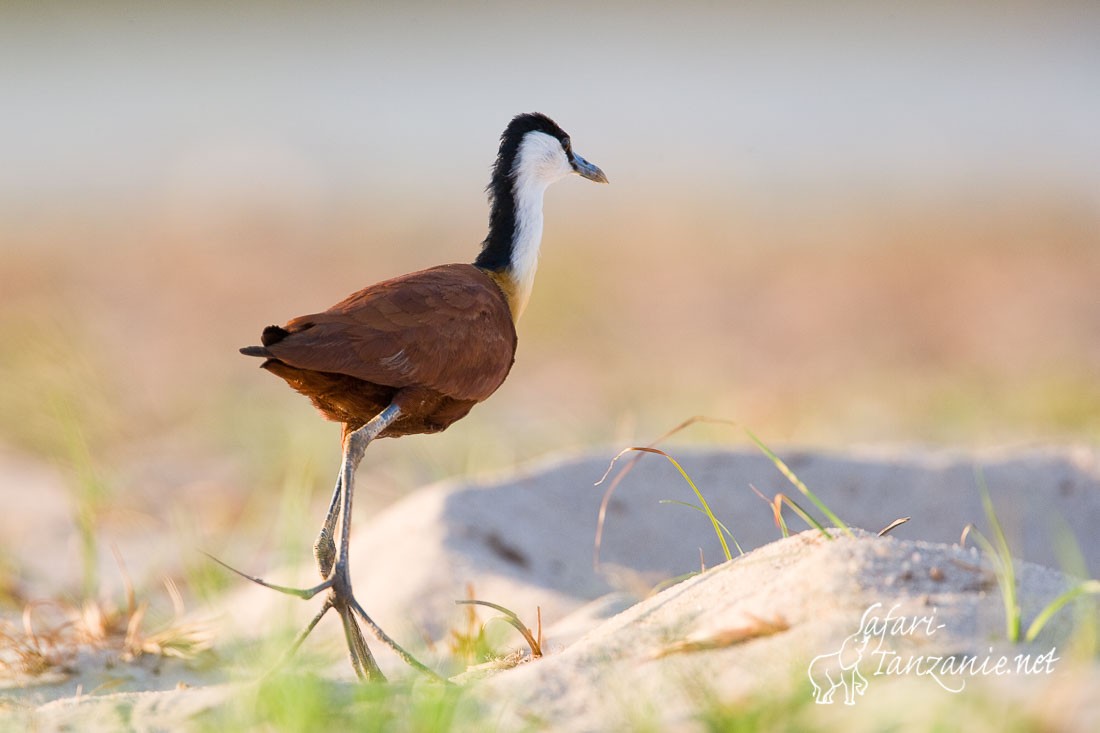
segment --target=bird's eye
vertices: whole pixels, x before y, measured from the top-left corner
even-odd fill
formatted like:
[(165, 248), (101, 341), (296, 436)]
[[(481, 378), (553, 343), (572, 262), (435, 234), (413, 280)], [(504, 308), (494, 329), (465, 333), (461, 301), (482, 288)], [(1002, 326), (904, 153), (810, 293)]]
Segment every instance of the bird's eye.
[(561, 142), (561, 144), (566, 153), (570, 154), (572, 153), (571, 146), (571, 142), (570, 138), (564, 138)]

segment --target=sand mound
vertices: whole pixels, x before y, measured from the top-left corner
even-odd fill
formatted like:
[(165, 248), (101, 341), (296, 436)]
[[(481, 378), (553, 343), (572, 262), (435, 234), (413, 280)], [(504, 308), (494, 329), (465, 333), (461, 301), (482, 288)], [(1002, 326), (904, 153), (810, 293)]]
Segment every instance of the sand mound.
[[(781, 700), (791, 716), (815, 723), (846, 713), (878, 720), (897, 712), (900, 701), (919, 701), (929, 716), (952, 715), (961, 701), (1010, 699), (1048, 724), (1083, 730), (1096, 729), (1100, 708), (1086, 692), (1100, 680), (1095, 663), (1074, 663), (1067, 650), (1074, 614), (1065, 610), (1029, 646), (1005, 642), (1004, 606), (990, 562), (975, 550), (953, 545), (969, 521), (988, 533), (973, 468), (979, 464), (1018, 562), (1019, 601), (1024, 625), (1074, 581), (1059, 573), (1055, 539), (1073, 534), (1091, 576), (1100, 575), (1100, 456), (1087, 448), (976, 454), (877, 451), (843, 456), (785, 452), (789, 466), (849, 524), (875, 531), (902, 515), (914, 518), (884, 539), (866, 531), (829, 540), (815, 530), (780, 540), (768, 507), (748, 488), (751, 483), (767, 495), (794, 491), (768, 460), (754, 453), (680, 450), (676, 455), (748, 554), (726, 563), (707, 517), (686, 507), (658, 503), (665, 498), (696, 503), (679, 474), (661, 458), (648, 455), (620, 485), (608, 506), (598, 564), (593, 561), (598, 512), (607, 486), (593, 487), (608, 465), (604, 456), (553, 462), (498, 482), (440, 484), (420, 491), (358, 526), (352, 545), (357, 595), (384, 629), (432, 659), (416, 640), (441, 637), (461, 618), (453, 603), (472, 583), (477, 597), (507, 606), (528, 620), (541, 607), (551, 654), (505, 671), (462, 678), (484, 714), (508, 730), (533, 721), (568, 730), (612, 730), (643, 723), (684, 724), (723, 712), (735, 701)], [(67, 698), (17, 712), (44, 730), (80, 722), (120, 721), (132, 727), (172, 727), (233, 697), (232, 686), (199, 686), (192, 689)], [(225, 641), (268, 634), (270, 613), (307, 620), (315, 606), (244, 586), (227, 600)], [(976, 660), (958, 674), (922, 673), (919, 662), (900, 672), (889, 667), (913, 659)], [(309, 562), (263, 574), (275, 582), (312, 582)], [(1012, 674), (982, 674), (973, 670), (1021, 655), (1030, 661)], [(700, 570), (701, 558), (709, 570), (644, 599), (659, 581)], [(904, 621), (879, 634), (866, 634), (868, 616)], [(377, 650), (386, 671), (404, 673), (386, 651)], [(818, 656), (834, 664), (811, 681)], [(857, 677), (846, 665), (857, 645)], [(342, 661), (332, 669), (337, 680), (348, 677)]]

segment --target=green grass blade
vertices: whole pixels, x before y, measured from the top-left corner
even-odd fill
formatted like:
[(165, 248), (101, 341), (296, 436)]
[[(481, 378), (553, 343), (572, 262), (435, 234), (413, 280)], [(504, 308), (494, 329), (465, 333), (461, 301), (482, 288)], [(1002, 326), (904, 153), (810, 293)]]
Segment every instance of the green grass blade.
[(633, 451), (656, 454), (664, 457), (676, 468), (695, 494), (703, 508), (704, 512), (711, 521), (724, 553), (726, 559), (731, 560), (732, 556), (722, 531), (722, 526), (713, 513), (703, 495), (689, 475), (678, 462), (669, 454), (659, 449), (648, 447), (631, 447), (622, 452)]
[(1033, 642), (1049, 620), (1068, 603), (1083, 595), (1100, 595), (1100, 580), (1092, 579), (1082, 582), (1058, 596), (1039, 613), (1029, 626), (1025, 636), (1027, 642)]
[[(1006, 569), (1006, 562), (991, 542), (976, 528), (971, 528), (970, 534), (980, 546), (982, 550), (990, 559), (994, 566), (994, 571), (1001, 593), (1005, 612), (1006, 636), (1010, 642), (1019, 642), (1020, 619), (1018, 607), (1015, 600), (1014, 572), (1010, 569)], [(1011, 557), (1008, 561), (1008, 567), (1011, 567)]]
[[(1080, 545), (1070, 525), (1060, 514), (1055, 513), (1048, 516), (1048, 534), (1052, 539), (1054, 551), (1060, 568), (1064, 574), (1073, 577), (1086, 579), (1090, 577), (1089, 569)], [(1095, 607), (1088, 608), (1083, 605), (1075, 615), (1074, 646), (1078, 647), (1084, 657), (1090, 658), (1100, 653), (1100, 616), (1095, 611)]]
[(1005, 534), (997, 516), (980, 466), (975, 466), (975, 476), (984, 510), (993, 532), (996, 543), (995, 555), (999, 557), (1001, 566), (1000, 582), (1006, 617), (1006, 634), (1010, 642), (1018, 642), (1021, 634), (1021, 611), (1018, 602), (1013, 558)]
[(814, 504), (836, 527), (841, 528), (850, 538), (854, 536), (847, 524), (843, 521), (803, 483), (791, 469), (754, 434), (746, 428), (746, 433), (757, 446), (776, 466), (781, 473), (804, 495), (811, 500)]
[[(692, 509), (704, 514), (708, 514), (702, 507), (686, 502), (676, 500), (666, 499), (658, 502), (664, 504), (670, 504), (682, 506)], [(741, 555), (745, 554), (732, 533), (721, 521), (715, 518), (718, 525), (726, 534), (738, 550)]]
[(817, 529), (828, 539), (832, 539), (825, 527), (788, 496), (784, 494), (780, 494), (782, 500), (789, 505), (792, 509), (797, 514), (810, 526)]

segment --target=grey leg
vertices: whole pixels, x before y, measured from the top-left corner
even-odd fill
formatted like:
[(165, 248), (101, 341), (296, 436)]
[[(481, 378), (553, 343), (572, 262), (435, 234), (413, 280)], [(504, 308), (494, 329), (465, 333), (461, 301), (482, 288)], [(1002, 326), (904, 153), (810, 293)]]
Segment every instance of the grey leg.
[(307, 599), (325, 590), (329, 591), (322, 609), (296, 639), (286, 657), (293, 654), (329, 609), (335, 609), (341, 618), (353, 668), (361, 680), (385, 680), (366, 642), (356, 616), (362, 618), (377, 638), (388, 646), (411, 666), (440, 681), (445, 681), (397, 644), (367, 615), (353, 594), (348, 566), (349, 548), (355, 472), (370, 442), (380, 434), (401, 415), (400, 407), (391, 404), (363, 427), (345, 435), (341, 469), (325, 520), (314, 547), (314, 554), (323, 582), (306, 590), (275, 585), (241, 572), (214, 558), (219, 563), (243, 577), (268, 588)]
[[(345, 436), (341, 474), (325, 524), (318, 539), (319, 550), (315, 547), (319, 568), (324, 573), (326, 569), (332, 573), (325, 578), (333, 583), (329, 601), (341, 617), (352, 665), (359, 679), (385, 680), (364, 638), (352, 609), (358, 605), (354, 598), (348, 564), (349, 545), (354, 488), (354, 475), (369, 443), (400, 415), (400, 408), (392, 404), (364, 426)], [(338, 513), (340, 518), (339, 543), (334, 560), (330, 558), (333, 531)], [(339, 503), (339, 511), (334, 511)]]

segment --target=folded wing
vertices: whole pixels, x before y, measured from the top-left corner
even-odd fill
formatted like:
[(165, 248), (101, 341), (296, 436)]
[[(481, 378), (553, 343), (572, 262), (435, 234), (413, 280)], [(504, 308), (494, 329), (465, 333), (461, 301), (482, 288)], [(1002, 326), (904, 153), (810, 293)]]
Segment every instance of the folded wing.
[(436, 267), (378, 283), (352, 295), (322, 313), (295, 318), (264, 346), (271, 357), (297, 368), (348, 375), (378, 385), (399, 388), (417, 386), (460, 400), (484, 400), (502, 384), (513, 363), (517, 338), (508, 305), (499, 287), (482, 271), (471, 265), (459, 264)]

